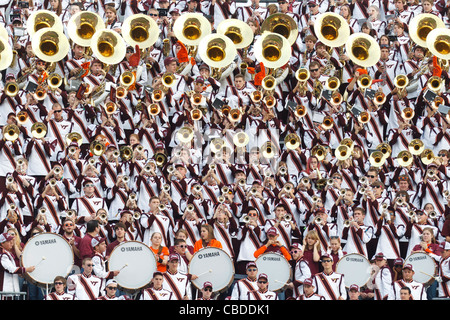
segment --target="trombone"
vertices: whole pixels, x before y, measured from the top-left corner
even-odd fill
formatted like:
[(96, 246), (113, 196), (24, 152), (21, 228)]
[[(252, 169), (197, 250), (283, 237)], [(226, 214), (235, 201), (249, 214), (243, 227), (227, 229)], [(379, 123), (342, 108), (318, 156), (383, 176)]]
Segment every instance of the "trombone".
[(8, 141), (15, 142), (13, 141), (17, 140), (20, 134), (20, 131), (18, 126), (14, 124), (10, 124), (3, 127), (2, 131), (4, 139), (5, 139)]
[(34, 138), (39, 139), (43, 138), (46, 136), (47, 132), (47, 126), (42, 122), (36, 122), (32, 125), (31, 129), (31, 133)]

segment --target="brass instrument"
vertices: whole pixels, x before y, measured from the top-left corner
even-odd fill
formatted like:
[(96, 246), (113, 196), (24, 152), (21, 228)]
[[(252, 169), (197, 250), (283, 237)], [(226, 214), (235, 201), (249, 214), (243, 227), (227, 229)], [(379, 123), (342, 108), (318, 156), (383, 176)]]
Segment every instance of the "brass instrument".
[(372, 84), (372, 78), (367, 74), (363, 74), (359, 76), (357, 80), (358, 87), (365, 89), (369, 88)]
[(205, 100), (205, 99), (201, 93), (195, 93), (191, 96), (190, 100), (191, 102), (194, 106), (198, 106), (202, 104)]
[(77, 132), (69, 132), (65, 137), (65, 141), (67, 146), (71, 145), (73, 143), (77, 143), (78, 146), (82, 146), (81, 145), (83, 141), (81, 134)]
[(311, 151), (312, 156), (314, 156), (320, 161), (324, 160), (327, 154), (327, 150), (324, 146), (320, 145), (315, 145)]
[(116, 94), (115, 94), (117, 99), (122, 99), (126, 97), (128, 93), (127, 89), (126, 88), (122, 86), (118, 86), (116, 89)]
[(20, 134), (20, 131), (18, 126), (14, 124), (11, 124), (4, 126), (2, 130), (4, 140), (15, 142), (13, 141), (17, 140)]
[(237, 132), (233, 137), (233, 143), (238, 147), (245, 147), (249, 142), (249, 138), (248, 134), (243, 131), (239, 132)]
[(115, 103), (111, 101), (108, 101), (104, 106), (104, 107), (106, 114), (110, 115), (115, 113), (117, 109), (117, 107)]
[(431, 53), (433, 55), (442, 60), (450, 60), (450, 30), (446, 27), (435, 29), (429, 32), (426, 39), (427, 47)]
[(408, 121), (412, 120), (415, 114), (415, 110), (410, 107), (406, 107), (402, 110), (401, 115), (401, 116), (404, 120)]
[(169, 88), (173, 87), (176, 83), (176, 78), (174, 74), (172, 73), (167, 72), (163, 74), (162, 79), (162, 83), (164, 87)]
[(27, 18), (27, 30), (28, 34), (32, 37), (36, 32), (44, 28), (51, 28), (62, 29), (63, 27), (62, 22), (59, 16), (52, 12), (48, 10), (39, 10), (34, 12)]
[(269, 159), (273, 158), (275, 155), (275, 146), (269, 141), (268, 141), (264, 143), (261, 148), (261, 153), (264, 158)]
[(406, 150), (404, 150), (400, 152), (399, 153), (397, 156), (397, 160), (400, 166), (406, 167), (410, 165), (413, 161), (413, 156), (410, 151)]
[(33, 97), (37, 100), (39, 101), (44, 100), (47, 96), (47, 86), (42, 84), (39, 84), (34, 93), (33, 92)]
[(48, 87), (53, 90), (55, 90), (61, 86), (63, 82), (63, 80), (61, 76), (59, 74), (55, 73), (52, 73), (48, 76), (47, 81)]
[(263, 78), (261, 86), (267, 91), (271, 91), (275, 89), (276, 85), (276, 80), (273, 76), (269, 75), (267, 75), (267, 76)]
[(225, 146), (225, 142), (224, 139), (220, 138), (213, 138), (210, 143), (210, 151), (214, 153), (218, 153), (218, 152), (222, 151), (223, 147)]
[(319, 41), (330, 47), (337, 47), (341, 46), (345, 44), (350, 35), (350, 28), (347, 21), (343, 17), (336, 13), (330, 12), (319, 14), (314, 24), (314, 30), (317, 37)]
[(307, 112), (306, 111), (306, 107), (303, 105), (299, 105), (296, 107), (295, 114), (296, 116), (300, 117), (300, 118), (305, 116)]
[(230, 111), (231, 111), (231, 107), (229, 105), (225, 104), (221, 107), (221, 114), (224, 116), (228, 116)]
[(341, 104), (344, 100), (343, 101), (343, 96), (341, 95), (339, 91), (334, 91), (336, 92), (333, 92), (330, 103), (333, 105), (337, 106)]
[(92, 37), (91, 40), (91, 47), (93, 54), (96, 58), (102, 62), (107, 65), (115, 65), (121, 62), (125, 56), (126, 52), (126, 46), (125, 42), (122, 37), (118, 33), (110, 29), (98, 30)]
[(328, 130), (332, 128), (334, 124), (334, 121), (332, 117), (328, 115), (326, 116), (325, 116), (322, 122), (322, 125), (323, 129)]
[(32, 125), (31, 129), (31, 133), (34, 138), (39, 139), (43, 138), (46, 136), (47, 132), (47, 126), (42, 122), (36, 122)]
[(361, 124), (365, 124), (369, 122), (371, 117), (370, 113), (366, 111), (361, 112), (358, 116), (358, 122)]
[(319, 225), (323, 224), (323, 220), (320, 216), (316, 216), (314, 220), (314, 223), (318, 225)]
[(288, 15), (283, 13), (277, 12), (279, 13), (274, 13), (270, 15), (262, 22), (261, 27), (261, 33), (268, 32), (275, 33), (280, 35), (287, 39), (289, 45), (293, 45), (297, 39), (298, 35), (298, 26), (294, 19)]
[(211, 33), (203, 38), (198, 47), (198, 54), (204, 63), (205, 63), (212, 68), (219, 69), (228, 66), (234, 59), (237, 53), (237, 49), (232, 40), (228, 37), (224, 35), (215, 33)]
[(275, 106), (276, 102), (276, 100), (274, 96), (272, 95), (268, 95), (263, 98), (265, 105), (269, 108), (273, 108)]
[(380, 53), (381, 55), (380, 47), (377, 41), (371, 36), (364, 33), (358, 32), (360, 33), (354, 33), (349, 36), (345, 46), (347, 54), (352, 62), (360, 66), (365, 68), (370, 67), (376, 64), (380, 59)]
[(211, 23), (200, 13), (185, 13), (175, 20), (173, 27), (173, 31), (176, 38), (184, 44), (188, 46), (198, 46), (204, 37), (211, 34)]
[(284, 141), (286, 148), (290, 150), (294, 150), (298, 148), (299, 147), (301, 143), (300, 138), (297, 134), (293, 133), (289, 133), (285, 138)]
[(157, 40), (160, 34), (160, 30), (159, 27), (154, 19), (147, 15), (142, 13), (140, 13), (131, 15), (124, 20), (121, 27), (121, 33), (123, 38), (127, 44), (134, 47), (137, 45), (141, 49), (145, 49), (151, 47)]
[(424, 151), (425, 147), (423, 142), (419, 139), (414, 139), (408, 144), (408, 148), (409, 152), (413, 155), (419, 155)]
[(101, 156), (104, 152), (106, 149), (105, 145), (99, 141), (97, 140), (95, 140), (91, 142), (90, 147), (90, 151), (93, 155), (97, 156)]
[(200, 109), (196, 108), (195, 108), (190, 111), (191, 119), (195, 121), (198, 121), (202, 119), (203, 115), (202, 111)]
[(340, 85), (340, 81), (337, 77), (333, 76), (328, 78), (325, 86), (327, 87), (325, 88), (331, 91), (334, 91), (338, 89)]
[(120, 158), (121, 156), (122, 160), (127, 161), (131, 160), (133, 156), (133, 149), (129, 146), (122, 146), (120, 149)]
[(410, 37), (413, 42), (422, 47), (427, 48), (427, 37), (432, 30), (439, 28), (445, 28), (445, 23), (437, 16), (433, 14), (427, 13), (421, 13), (413, 17), (408, 25), (409, 33), (408, 31)]
[(183, 127), (179, 129), (177, 133), (177, 137), (181, 142), (186, 143), (190, 142), (193, 138), (194, 136), (194, 132), (192, 128), (188, 127)]
[(432, 91), (437, 92), (441, 91), (441, 90), (444, 86), (445, 85), (441, 78), (437, 76), (433, 76), (429, 78), (427, 82), (427, 88)]
[(164, 92), (165, 91), (157, 89), (159, 90), (154, 90), (152, 93), (152, 99), (155, 103), (156, 102), (162, 101), (162, 100), (164, 96)]
[(69, 38), (75, 43), (81, 46), (88, 47), (90, 46), (92, 38), (96, 31), (105, 29), (105, 24), (101, 16), (94, 12), (88, 11), (81, 11), (71, 16), (67, 25), (67, 30)]
[(386, 159), (381, 151), (375, 151), (371, 153), (369, 159), (370, 164), (375, 167), (382, 167)]
[[(158, 167), (162, 167), (166, 164), (168, 160), (167, 156), (163, 153), (156, 153), (154, 156), (156, 164)], [(150, 166), (146, 171), (150, 172)]]
[(276, 33), (266, 31), (257, 39), (254, 45), (254, 52), (255, 56), (258, 61), (263, 63), (265, 67), (275, 69), (283, 66), (289, 61), (291, 54), (291, 47), (288, 41), (285, 37), (280, 35)]
[(255, 103), (257, 103), (261, 101), (263, 96), (261, 91), (260, 90), (256, 90), (252, 92), (250, 96), (251, 100)]
[(378, 91), (375, 95), (373, 100), (375, 105), (381, 105), (385, 103), (386, 101), (386, 97), (384, 93)]
[(428, 165), (434, 162), (435, 161), (435, 157), (433, 151), (430, 149), (424, 149), (420, 156), (422, 163), (425, 163), (423, 164)]
[(381, 151), (385, 157), (389, 157), (392, 151), (391, 146), (387, 143), (380, 143), (376, 148), (376, 150)]
[(444, 99), (440, 96), (436, 96), (436, 97), (432, 104), (431, 105), (432, 108), (434, 109), (438, 109), (440, 105), (444, 105)]
[(133, 84), (135, 83), (136, 79), (136, 78), (133, 72), (131, 71), (124, 71), (120, 76), (119, 81), (121, 85), (122, 86), (127, 89)]
[(284, 221), (289, 222), (293, 221), (292, 220), (292, 215), (288, 214), (287, 214), (283, 217)]
[(158, 105), (160, 104), (153, 103), (148, 106), (148, 112), (151, 116), (155, 116), (159, 114), (161, 110), (160, 106)]
[(33, 51), (38, 58), (44, 61), (49, 62), (57, 62), (65, 58), (68, 53), (70, 49), (69, 41), (64, 33), (62, 27), (61, 29), (51, 28), (43, 28), (36, 32), (33, 36), (31, 40)]
[(19, 87), (17, 83), (15, 82), (8, 82), (5, 86), (4, 90), (5, 94), (9, 96), (10, 97), (14, 97), (18, 94), (19, 90)]
[(338, 160), (343, 161), (348, 159), (349, 157), (350, 159), (351, 153), (349, 147), (345, 145), (341, 145), (335, 149), (335, 155)]
[(352, 153), (353, 152), (355, 143), (354, 142), (351, 138), (344, 138), (344, 139), (340, 141), (340, 145), (342, 145), (347, 146), (350, 153)]
[(242, 115), (239, 109), (235, 108), (236, 109), (231, 109), (228, 115), (228, 119), (232, 122), (238, 122), (242, 119)]

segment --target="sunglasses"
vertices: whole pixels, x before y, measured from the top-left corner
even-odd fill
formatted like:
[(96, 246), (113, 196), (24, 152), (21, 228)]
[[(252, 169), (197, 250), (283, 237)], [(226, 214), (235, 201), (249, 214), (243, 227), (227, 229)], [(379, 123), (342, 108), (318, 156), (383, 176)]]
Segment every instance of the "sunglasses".
[(212, 292), (212, 288), (208, 288), (210, 287), (202, 289), (205, 291)]
[(108, 289), (113, 290), (117, 290), (117, 287), (105, 287)]
[(372, 187), (374, 188), (381, 188), (381, 186), (377, 185), (375, 186)]
[(310, 69), (310, 72), (315, 72), (319, 70), (318, 68), (316, 69)]
[(86, 267), (93, 267), (93, 264), (87, 264)]
[(61, 110), (54, 110), (55, 113), (59, 113), (63, 111)]
[(342, 179), (342, 177), (337, 176), (333, 176), (335, 177), (332, 177), (332, 179)]
[(375, 175), (367, 175), (367, 177), (371, 178), (375, 178)]
[(56, 282), (53, 284), (58, 285), (63, 285), (63, 282)]
[(159, 14), (149, 14), (149, 16), (159, 16)]
[(267, 284), (267, 281), (258, 281), (258, 283), (263, 284)]
[(322, 260), (323, 263), (330, 263), (333, 261), (331, 260)]
[(445, 154), (438, 154), (439, 157), (445, 157), (447, 155)]
[(247, 269), (248, 271), (253, 272), (259, 270), (256, 268), (251, 268)]
[(86, 184), (85, 187), (94, 187), (94, 184)]

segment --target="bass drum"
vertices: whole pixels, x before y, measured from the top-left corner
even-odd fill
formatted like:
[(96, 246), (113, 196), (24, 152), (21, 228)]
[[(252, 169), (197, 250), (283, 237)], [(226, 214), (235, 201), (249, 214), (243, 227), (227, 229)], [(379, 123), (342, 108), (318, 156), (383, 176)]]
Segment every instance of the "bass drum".
[(35, 266), (35, 271), (25, 274), (26, 279), (37, 286), (44, 287), (48, 285), (52, 285), (56, 276), (60, 276), (67, 277), (70, 273), (74, 264), (74, 255), (71, 245), (60, 235), (53, 233), (41, 233), (34, 236), (28, 240), (24, 247), (21, 259), (21, 263), (22, 267), (26, 267)]
[(292, 275), (292, 267), (283, 255), (274, 252), (262, 253), (255, 261), (258, 269), (258, 274), (264, 273), (267, 274), (269, 283), (269, 291), (278, 291), (282, 289), (291, 279)]
[(207, 281), (211, 282), (213, 287), (213, 292), (219, 292), (229, 287), (234, 279), (235, 270), (233, 261), (229, 255), (222, 249), (213, 247), (207, 247), (196, 252), (189, 263), (188, 268), (188, 273), (199, 277), (191, 282), (199, 290), (203, 288), (203, 284)]
[(358, 285), (360, 287), (365, 286), (369, 280), (372, 273), (372, 267), (369, 260), (364, 256), (357, 253), (349, 254), (344, 256), (337, 262), (336, 267), (336, 272), (344, 275), (345, 284), (347, 288), (354, 284)]
[(435, 279), (433, 278), (437, 273), (437, 265), (434, 259), (427, 254), (420, 252), (416, 252), (418, 253), (413, 253), (406, 258), (404, 264), (411, 264), (414, 269), (414, 273), (413, 280), (422, 283), (426, 286), (431, 285)]
[(110, 255), (108, 262), (108, 270), (113, 271), (120, 270), (120, 273), (114, 278), (120, 287), (125, 291), (129, 291), (134, 292), (148, 285), (151, 281), (153, 277), (153, 273), (157, 270), (157, 263), (153, 253), (148, 245), (138, 241), (125, 241), (114, 248)]

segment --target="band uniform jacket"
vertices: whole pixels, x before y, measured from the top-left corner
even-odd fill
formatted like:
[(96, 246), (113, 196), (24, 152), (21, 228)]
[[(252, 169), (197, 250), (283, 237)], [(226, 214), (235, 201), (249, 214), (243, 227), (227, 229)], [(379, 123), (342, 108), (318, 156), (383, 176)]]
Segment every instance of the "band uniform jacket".
[(73, 294), (76, 299), (81, 300), (95, 300), (99, 297), (100, 291), (102, 284), (102, 279), (94, 275), (87, 276), (83, 273), (79, 274), (74, 274), (69, 276), (67, 280), (67, 292)]
[(255, 290), (247, 293), (248, 295), (248, 300), (279, 300), (277, 293), (269, 290), (264, 291), (266, 292), (262, 292), (259, 290)]
[(313, 279), (315, 288), (316, 288), (316, 293), (325, 297), (325, 300), (338, 300), (339, 297), (342, 297), (345, 301), (347, 298), (347, 294), (346, 290), (345, 285), (344, 275), (339, 273), (333, 272), (330, 274), (326, 274), (325, 272), (321, 272), (314, 275)]
[(140, 300), (173, 300), (173, 293), (163, 288), (158, 289), (152, 288), (148, 288), (144, 290), (143, 290), (141, 295)]
[(230, 300), (246, 300), (248, 297), (248, 293), (252, 291), (256, 291), (258, 288), (256, 279), (252, 280), (247, 277), (248, 278), (241, 279), (236, 282), (234, 286), (232, 291)]

